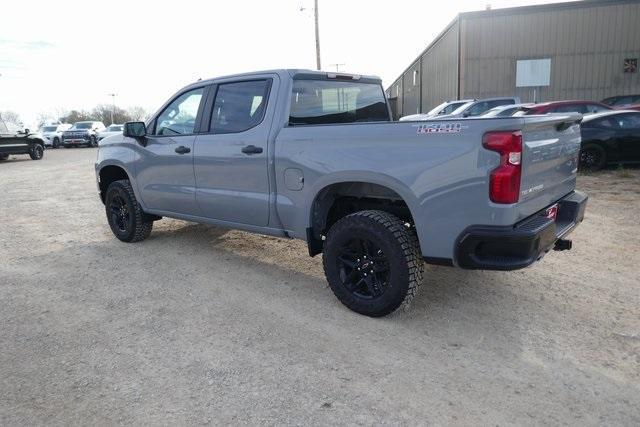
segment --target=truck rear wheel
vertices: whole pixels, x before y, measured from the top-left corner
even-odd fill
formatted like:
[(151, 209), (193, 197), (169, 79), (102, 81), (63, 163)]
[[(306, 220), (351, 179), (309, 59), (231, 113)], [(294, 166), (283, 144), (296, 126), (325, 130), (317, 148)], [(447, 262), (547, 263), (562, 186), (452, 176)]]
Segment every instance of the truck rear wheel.
[(129, 180), (118, 180), (110, 184), (107, 190), (105, 201), (106, 216), (111, 229), (114, 235), (120, 240), (126, 242), (136, 242), (144, 240), (150, 235), (153, 225), (153, 221), (150, 221), (143, 211), (136, 199), (134, 192)]
[(385, 316), (402, 306), (408, 306), (422, 281), (424, 267), (417, 238), (413, 232), (397, 217), (383, 211), (369, 210), (354, 213), (339, 220), (331, 227), (324, 242), (323, 261), (324, 271), (330, 286), (339, 300), (350, 309), (358, 313), (373, 317)]

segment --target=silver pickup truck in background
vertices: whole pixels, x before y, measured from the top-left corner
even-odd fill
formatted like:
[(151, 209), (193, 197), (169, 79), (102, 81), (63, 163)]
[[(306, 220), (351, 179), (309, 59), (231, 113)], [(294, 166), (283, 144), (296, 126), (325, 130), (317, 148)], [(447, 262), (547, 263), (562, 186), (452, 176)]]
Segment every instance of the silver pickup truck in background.
[(197, 82), (180, 90), (146, 122), (126, 122), (123, 134), (101, 140), (95, 167), (99, 192), (111, 230), (121, 241), (134, 242), (148, 238), (154, 222), (163, 216), (306, 241), (310, 255), (322, 254), (326, 277), (337, 298), (353, 311), (370, 316), (384, 316), (410, 301), (422, 281), (424, 262), (470, 269), (511, 270), (529, 266), (552, 249), (570, 249), (572, 243), (566, 237), (583, 219), (587, 196), (575, 190), (580, 141), (579, 114), (492, 118), (444, 119), (416, 122), (393, 122), (379, 78), (298, 70), (275, 70), (222, 77)]

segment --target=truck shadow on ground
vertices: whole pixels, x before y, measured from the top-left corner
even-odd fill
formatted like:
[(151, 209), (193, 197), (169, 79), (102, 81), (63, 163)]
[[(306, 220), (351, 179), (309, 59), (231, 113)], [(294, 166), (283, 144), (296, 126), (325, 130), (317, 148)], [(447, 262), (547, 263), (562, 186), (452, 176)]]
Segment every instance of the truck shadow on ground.
[[(322, 268), (321, 256), (309, 257), (305, 242), (264, 236), (198, 224), (187, 224), (176, 226), (175, 222), (168, 228), (160, 222), (149, 239), (141, 245), (148, 245), (152, 252), (161, 247), (166, 252), (174, 249), (182, 252), (187, 246), (190, 253), (223, 261), (229, 270), (252, 270), (264, 276), (265, 282), (277, 286), (286, 283), (285, 287), (306, 295), (307, 304), (314, 306), (321, 304), (340, 310), (348, 310), (339, 303), (328, 286)], [(511, 317), (510, 330), (517, 321), (517, 315), (510, 316), (511, 308), (520, 304), (509, 289), (513, 273), (471, 271), (439, 266), (426, 265), (423, 284), (412, 304), (407, 311), (399, 311), (389, 317), (411, 322), (428, 320), (439, 321), (443, 315), (451, 321), (457, 310), (467, 320), (472, 320), (474, 313), (487, 319)], [(510, 302), (496, 314), (495, 305), (497, 300)]]

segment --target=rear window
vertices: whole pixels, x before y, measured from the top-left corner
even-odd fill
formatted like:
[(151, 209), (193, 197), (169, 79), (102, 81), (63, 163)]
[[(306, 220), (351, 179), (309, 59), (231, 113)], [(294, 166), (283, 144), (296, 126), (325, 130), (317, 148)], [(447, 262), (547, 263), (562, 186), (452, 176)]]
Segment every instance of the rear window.
[(333, 124), (362, 122), (391, 121), (381, 84), (350, 81), (301, 80), (294, 80), (292, 92), (289, 123), (293, 125)]

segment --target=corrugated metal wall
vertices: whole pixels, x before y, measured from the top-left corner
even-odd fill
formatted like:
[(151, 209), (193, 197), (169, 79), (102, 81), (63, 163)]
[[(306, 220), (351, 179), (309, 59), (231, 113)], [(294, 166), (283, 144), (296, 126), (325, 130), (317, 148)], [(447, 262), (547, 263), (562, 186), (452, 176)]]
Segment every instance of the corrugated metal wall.
[(421, 112), (427, 112), (434, 107), (446, 100), (457, 99), (458, 83), (457, 63), (458, 61), (458, 23), (456, 20), (446, 31), (436, 43), (428, 49), (421, 58), (422, 72), (421, 71), (422, 95), (421, 101), (422, 105)]
[(533, 101), (533, 88), (515, 88), (516, 61), (520, 59), (551, 58), (551, 85), (537, 89), (537, 101), (572, 99), (599, 100), (608, 96), (629, 93), (640, 93), (640, 74), (623, 73), (624, 58), (640, 58), (640, 2), (610, 4), (591, 3), (589, 7), (554, 9), (531, 13), (477, 16), (463, 14), (461, 48), (461, 97), (479, 97), (507, 95), (519, 95), (523, 101)]
[(407, 70), (403, 76), (402, 83), (403, 88), (402, 111), (402, 115), (407, 115), (419, 113), (420, 99), (420, 61), (418, 60)]
[[(524, 102), (533, 101), (533, 88), (515, 88), (516, 61), (522, 59), (551, 58), (551, 86), (537, 89), (537, 100), (585, 99), (599, 100), (612, 95), (640, 93), (640, 73), (623, 73), (624, 58), (640, 58), (640, 0), (602, 0), (566, 4), (461, 14), (450, 26), (387, 90), (390, 97), (395, 96), (396, 86), (400, 87), (396, 112), (398, 116), (414, 114), (419, 110), (425, 112), (443, 101), (458, 97), (458, 52), (460, 53), (460, 98), (518, 95)], [(418, 70), (419, 86), (413, 86), (413, 73)], [(458, 49), (458, 33), (461, 38)]]

